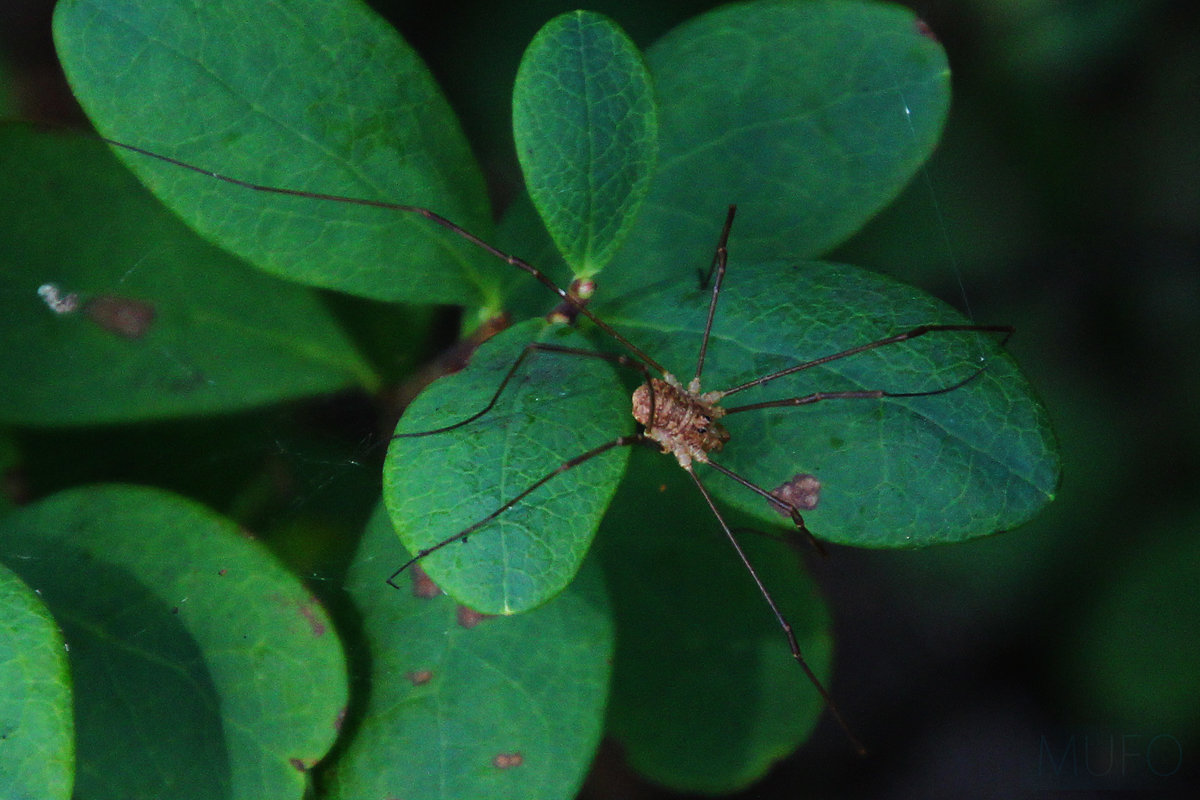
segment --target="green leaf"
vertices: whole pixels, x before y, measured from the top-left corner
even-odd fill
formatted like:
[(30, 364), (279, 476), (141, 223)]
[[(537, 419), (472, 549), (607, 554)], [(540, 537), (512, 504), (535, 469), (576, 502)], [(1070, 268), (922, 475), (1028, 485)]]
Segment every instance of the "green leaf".
[[(421, 60), (386, 24), (361, 3), (290, 0), (268, 4), (245, 0), (197, 4), (183, 0), (65, 0), (56, 7), (54, 30), (59, 56), (77, 98), (102, 135), (247, 181), (266, 186), (428, 206), (486, 238), (490, 222), (481, 177), (453, 114)], [(252, 191), (125, 151), (120, 155), (164, 202), (204, 236), (271, 273), (308, 284), (379, 299), (455, 303), (494, 303), (494, 275), (504, 267), (427, 220), (392, 210), (366, 208)]]
[(923, 34), (912, 11), (896, 5), (850, 0), (762, 1), (724, 6), (680, 25), (648, 50), (646, 56), (658, 94), (660, 131), (658, 169), (645, 207), (623, 249), (605, 273), (605, 287), (616, 294), (663, 277), (707, 266), (727, 205), (738, 204), (739, 253), (748, 260), (811, 257), (823, 253), (850, 235), (897, 195), (931, 153), (940, 134), (949, 104), (949, 72), (944, 52), (937, 42)]
[(0, 700), (0, 718), (2, 726), (0, 757), (0, 794), (7, 798), (42, 798), (52, 800), (70, 798), (73, 780), (74, 748), (71, 683), (62, 636), (42, 601), (12, 572), (0, 565), (0, 685), (6, 688)]
[(348, 578), (348, 588), (361, 614), (370, 657), (370, 696), (353, 736), (331, 773), (331, 798), (393, 797), (421, 798), (574, 798), (601, 737), (614, 636), (603, 588), (596, 566), (585, 565), (578, 580), (554, 600), (531, 613), (513, 617), (476, 617), (458, 607), (415, 569), (403, 576), (400, 592), (387, 587), (386, 578), (408, 557), (380, 506), (369, 525)]
[(325, 754), (335, 737), (348, 695), (342, 649), (324, 611), (298, 580), (229, 521), (196, 504), (156, 489), (115, 485), (69, 490), (14, 512), (0, 521), (3, 562), (38, 590), (65, 634), (74, 682), (77, 739), (77, 796), (93, 798), (159, 797), (181, 793), (198, 798), (300, 798), (306, 789), (306, 772)]
[(518, 155), (528, 190), (551, 235), (576, 274), (588, 278), (605, 265), (623, 241), (648, 190), (657, 151), (657, 123), (653, 87), (640, 53), (625, 33), (607, 18), (591, 12), (575, 11), (555, 17), (540, 30), (526, 50), (518, 72), (513, 97), (513, 123)]
[[(476, 420), (451, 431), (391, 441), (384, 468), (384, 498), (401, 541), (413, 552), (435, 545), (477, 523), (569, 459), (632, 431), (628, 397), (607, 363), (598, 359), (556, 353), (530, 352), (492, 409)], [(624, 468), (628, 447), (618, 447), (560, 474), (470, 537), (469, 542), (447, 546), (420, 562), (432, 578), (458, 601), (482, 613), (517, 613), (537, 606), (559, 592), (576, 573)], [(484, 409), (528, 343), (535, 340), (562, 347), (587, 348), (587, 340), (569, 328), (533, 319), (496, 336), (476, 351), (468, 368), (434, 382), (407, 410), (396, 433), (425, 432), (461, 421)]]
[[(724, 418), (733, 439), (713, 459), (770, 492), (798, 474), (814, 475), (822, 482), (818, 507), (804, 515), (813, 533), (828, 541), (870, 547), (903, 547), (964, 540), (1021, 525), (1053, 498), (1059, 475), (1058, 455), (1046, 413), (994, 334), (937, 332), (799, 372), (724, 398), (724, 408), (821, 392), (880, 390), (896, 393), (931, 391), (953, 386), (983, 370), (965, 386), (935, 396), (823, 401), (810, 406), (753, 410)], [(818, 262), (752, 264), (732, 261), (717, 311), (702, 383), (705, 391), (728, 389), (757, 377), (928, 324), (970, 324), (949, 306), (891, 279), (848, 266)], [(601, 309), (602, 316), (685, 381), (691, 378), (706, 318), (709, 293), (693, 279), (667, 282)], [(712, 492), (765, 523), (780, 522), (779, 514), (764, 499), (720, 476), (711, 476)]]
[[(808, 737), (824, 707), (819, 695), (793, 659), (784, 634), (693, 483), (672, 460), (641, 450), (632, 455), (628, 474), (596, 541), (607, 576), (619, 629), (608, 727), (631, 766), (652, 780), (678, 791), (720, 793), (738, 789), (761, 777), (772, 763), (790, 753)], [(794, 629), (808, 664), (827, 682), (832, 640), (828, 615), (796, 553), (753, 532), (741, 531), (738, 538)], [(730, 514), (731, 525), (745, 524), (741, 516)]]
[[(0, 327), (7, 351), (0, 363), (0, 418), (20, 424), (52, 425), (128, 421), (236, 410), (361, 385), (372, 389), (378, 381), (313, 292), (254, 271), (200, 240), (163, 209), (94, 138), (65, 134), (36, 134), (22, 126), (0, 126), (0, 230), (0, 294), (7, 300)], [(75, 294), (79, 307), (56, 314), (44, 287), (53, 286), (61, 301)]]

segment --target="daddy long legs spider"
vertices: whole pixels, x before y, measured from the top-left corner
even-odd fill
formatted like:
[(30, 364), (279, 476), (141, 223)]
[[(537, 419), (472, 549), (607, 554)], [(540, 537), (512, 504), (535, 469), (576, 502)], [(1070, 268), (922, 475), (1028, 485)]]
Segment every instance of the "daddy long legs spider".
[[(571, 579), (612, 493), (623, 462), (609, 453), (647, 444), (672, 456), (690, 478), (784, 632), (792, 655), (858, 749), (862, 748), (804, 658), (790, 624), (743, 549), (695, 465), (702, 465), (756, 500), (758, 511), (786, 515), (797, 532), (822, 549), (804, 519), (804, 501), (789, 500), (783, 489), (800, 468), (796, 464), (767, 481), (713, 459), (732, 438), (723, 421), (751, 412), (782, 411), (833, 401), (870, 401), (896, 403), (953, 395), (989, 371), (975, 334), (1008, 335), (1010, 327), (936, 321), (948, 313), (925, 303), (931, 322), (891, 323), (892, 332), (769, 369), (756, 368), (753, 375), (705, 392), (701, 383), (709, 356), (719, 301), (727, 292), (728, 246), (735, 210), (730, 207), (702, 294), (705, 298), (694, 371), (685, 384), (649, 354), (661, 348), (640, 345), (590, 309), (577, 292), (564, 290), (528, 261), (505, 253), (433, 211), (420, 207), (264, 186), (244, 181), (112, 140), (110, 144), (253, 191), (354, 204), (419, 215), (524, 272), (547, 287), (625, 352), (596, 351), (566, 325), (537, 323), (552, 341), (521, 342), (512, 331), (506, 349), (486, 345), (460, 376), (473, 376), (488, 388), (461, 393), (451, 385), (458, 375), (434, 384), (425, 401), (435, 405), (444, 424), (424, 425), (428, 413), (418, 404), (405, 415), (385, 465), (385, 492), (402, 539), (416, 556), (400, 569), (427, 558), (436, 582), (467, 605), (489, 613), (522, 611), (548, 599)], [(587, 399), (593, 392), (621, 392), (608, 373), (610, 364), (629, 369), (641, 378), (631, 400), (637, 431), (595, 441), (573, 454), (542, 447), (556, 463), (548, 468), (527, 466), (482, 491), (471, 491), (471, 470), (478, 466), (480, 435), (472, 427), (486, 421), (532, 370), (560, 371), (568, 360), (593, 366), (542, 380), (541, 389)], [(935, 376), (920, 387), (820, 389), (734, 405), (722, 402), (730, 396), (774, 386), (785, 379), (879, 353), (883, 349), (943, 336), (960, 338), (953, 379)], [(478, 586), (478, 564), (499, 558), (486, 545), (490, 525), (504, 529), (509, 515), (526, 507), (548, 509), (565, 498), (539, 503), (539, 492), (551, 491), (559, 476), (578, 473), (610, 461), (604, 485), (587, 500), (589, 520), (579, 527), (565, 554), (534, 560), (540, 573), (530, 580), (529, 549), (546, 549), (545, 537), (558, 535), (552, 528), (534, 538), (491, 533), (507, 550), (496, 586)], [(909, 291), (885, 279), (857, 276), (858, 290), (886, 294)], [(628, 428), (628, 409), (613, 417), (611, 402), (604, 402), (607, 430)], [(654, 298), (643, 292), (616, 306), (619, 317)], [(442, 510), (411, 511), (410, 500), (425, 495)], [(566, 504), (575, 505), (590, 476), (575, 482)], [(442, 445), (440, 437), (456, 436), (469, 450)], [(453, 394), (448, 407), (435, 397), (439, 384)], [(460, 417), (471, 398), (483, 399), (474, 413)], [(414, 457), (411, 442), (435, 442)], [(834, 279), (828, 274), (815, 276), (811, 289)], [(434, 564), (440, 556), (448, 556), (449, 573)], [(490, 426), (508, 436), (508, 420)], [(475, 548), (448, 548), (470, 538)], [(815, 262), (803, 266), (814, 272), (828, 269)], [(476, 512), (480, 502), (493, 504), (485, 513)], [(449, 551), (476, 552), (466, 560)], [(545, 423), (529, 413), (528, 422)], [(455, 571), (464, 576), (456, 586)]]
[[(642, 380), (632, 394), (632, 415), (639, 429), (600, 443), (561, 462), (462, 530), (421, 549), (393, 575), (389, 582), (406, 569), (446, 547), (481, 532), (554, 479), (616, 449), (647, 444), (673, 457), (693, 482), (786, 636), (791, 654), (860, 752), (864, 749), (841, 716), (830, 695), (805, 660), (791, 626), (741, 545), (694, 465), (702, 464), (752, 493), (789, 518), (797, 531), (824, 552), (803, 519), (801, 502), (791, 500), (782, 487), (769, 491), (709, 457), (720, 452), (731, 438), (721, 419), (733, 414), (776, 408), (804, 406), (832, 400), (872, 400), (929, 397), (953, 392), (981, 375), (982, 365), (953, 383), (927, 390), (905, 392), (874, 389), (823, 391), (727, 407), (720, 403), (725, 398), (822, 365), (936, 333), (970, 332), (1008, 335), (1010, 327), (966, 324), (926, 324), (764, 374), (721, 390), (704, 391), (701, 383), (712, 330), (728, 267), (728, 241), (735, 214), (733, 206), (728, 212), (706, 282), (712, 283), (694, 373), (686, 385), (622, 335), (613, 336), (628, 352), (617, 354), (537, 342), (527, 344), (500, 379), (494, 391), (480, 409), (454, 423), (430, 430), (398, 432), (397, 441), (447, 434), (471, 425), (493, 410), (525, 363), (532, 358), (579, 357), (610, 361), (641, 373)], [(572, 292), (556, 291), (589, 319), (596, 319)], [(505, 257), (544, 282), (544, 276), (529, 264)], [(606, 323), (602, 329), (610, 335), (615, 333)]]
[[(716, 108), (676, 116), (710, 122), (715, 148), (701, 147), (700, 151), (714, 153), (703, 168), (678, 158), (679, 150), (696, 151), (695, 140), (664, 129), (663, 141), (674, 141), (676, 157), (660, 154), (661, 163), (675, 165), (675, 175), (708, 175), (714, 183), (703, 190), (689, 184), (682, 192), (682, 202), (646, 205), (676, 209), (697, 222), (701, 241), (687, 244), (686, 257), (674, 261), (685, 266), (707, 248), (726, 200), (742, 202), (744, 211), (735, 234), (734, 254), (750, 255), (747, 220), (753, 220), (767, 236), (785, 227), (768, 213), (776, 208), (802, 217), (823, 233), (835, 228), (816, 206), (839, 205), (826, 189), (854, 187), (853, 208), (867, 210), (884, 200), (862, 197), (857, 192), (885, 173), (895, 177), (880, 182), (891, 192), (890, 182), (903, 179), (905, 170), (893, 170), (878, 155), (884, 142), (909, 142), (914, 145), (904, 162), (921, 163), (940, 115), (934, 104), (922, 103), (916, 88), (944, 82), (945, 68), (934, 59), (924, 59), (932, 74), (917, 83), (897, 74), (897, 65), (917, 63), (910, 55), (929, 51), (926, 38), (912, 32), (910, 20), (904, 20), (896, 35), (888, 35), (904, 44), (904, 61), (892, 57), (883, 40), (867, 39), (868, 65), (886, 65), (881, 81), (856, 72), (852, 96), (862, 95), (871, 102), (862, 115), (867, 126), (840, 117), (832, 126), (821, 116), (794, 113), (791, 105), (758, 98), (746, 106), (756, 124), (745, 126), (719, 112), (740, 106), (721, 81), (714, 83)], [(282, 90), (271, 69), (269, 82), (252, 75), (246, 92), (212, 63), (204, 59), (200, 73), (184, 84), (198, 91), (194, 106), (204, 110), (199, 91), (216, 84), (218, 97), (232, 108), (240, 115), (231, 121), (206, 112), (196, 116), (201, 125), (177, 137), (172, 131), (160, 132), (153, 123), (163, 115), (146, 106), (145, 98), (178, 96), (164, 91), (104, 91), (118, 105), (130, 98), (134, 113), (111, 113), (101, 104), (100, 111), (125, 122), (106, 122), (102, 128), (109, 136), (143, 143), (197, 164), (219, 165), (223, 170), (263, 184), (413, 203), (401, 213), (398, 227), (409, 229), (454, 252), (470, 249), (462, 234), (445, 235), (456, 228), (442, 223), (450, 220), (499, 244), (486, 230), (486, 212), (472, 215), (448, 198), (420, 192), (431, 181), (393, 182), (384, 177), (393, 162), (423, 158), (408, 140), (394, 144), (379, 132), (392, 130), (392, 120), (377, 122), (372, 110), (427, 108), (429, 101), (391, 103), (344, 95), (341, 88), (359, 83), (329, 77), (339, 93), (327, 97), (314, 92)], [(622, 388), (606, 358), (577, 358), (541, 353), (527, 359), (497, 402), (497, 406), (471, 424), (438, 435), (396, 440), (387, 470), (388, 496), (394, 522), (411, 551), (429, 547), (480, 520), (568, 458), (620, 435), (636, 435), (628, 418), (630, 398), (638, 380)], [(877, 531), (893, 540), (906, 535), (923, 542), (922, 531), (951, 530), (944, 538), (964, 538), (1006, 526), (1011, 521), (945, 525), (924, 518), (900, 520), (882, 513), (888, 509), (941, 509), (954, 495), (970, 495), (962, 481), (955, 492), (938, 479), (946, 464), (934, 456), (915, 470), (910, 466), (915, 453), (937, 453), (923, 445), (905, 445), (939, 427), (956, 439), (958, 419), (905, 413), (919, 404), (944, 405), (1004, 383), (1010, 377), (989, 358), (989, 369), (968, 386), (942, 394), (821, 403), (817, 414), (787, 407), (763, 407), (752, 412), (725, 415), (733, 438), (716, 461), (760, 487), (771, 488), (799, 473), (816, 475), (824, 483), (818, 508), (804, 514), (814, 531), (831, 541), (852, 542), (865, 531)], [(620, 285), (618, 269), (606, 267), (594, 308), (602, 318), (648, 356), (688, 380), (698, 341), (711, 339), (712, 353), (703, 372), (705, 389), (732, 387), (779, 370), (925, 324), (955, 324), (936, 313), (884, 314), (867, 321), (864, 306), (874, 306), (879, 294), (865, 280), (850, 290), (836, 271), (817, 266), (773, 271), (735, 261), (730, 270), (731, 284), (778, 287), (792, 299), (794, 283), (805, 283), (807, 297), (824, 297), (824, 306), (857, 323), (841, 329), (837, 320), (823, 317), (812, 304), (800, 307), (798, 318), (782, 322), (761, 304), (755, 306), (727, 285), (711, 337), (704, 335), (704, 324), (672, 320), (660, 330), (654, 330), (655, 315), (637, 314), (638, 309), (654, 308), (659, 319), (676, 307), (703, 305), (692, 287), (654, 288), (631, 295), (626, 293), (644, 286), (625, 277)], [(193, 181), (166, 172), (153, 183), (191, 201), (201, 197), (200, 228), (210, 230), (246, 210), (249, 221), (232, 249), (240, 253), (246, 240), (270, 255), (265, 267), (315, 285), (328, 286), (383, 299), (452, 302), (489, 308), (510, 307), (511, 295), (486, 285), (465, 297), (427, 294), (422, 287), (475, 287), (470, 271), (436, 273), (421, 269), (433, 261), (390, 235), (370, 239), (380, 245), (362, 246), (364, 226), (326, 222), (324, 210), (310, 208), (303, 196), (268, 199), (241, 196), (211, 182)], [(425, 563), (440, 585), (462, 602), (483, 608), (513, 611), (531, 607), (559, 590), (573, 575), (621, 471), (621, 463), (632, 447), (617, 447), (557, 474), (478, 531), (467, 546), (446, 547), (429, 556)], [(953, 340), (961, 334), (947, 331), (817, 366), (743, 391), (736, 402), (748, 404), (785, 396), (800, 397), (811, 391), (839, 392), (882, 388), (902, 395), (951, 386), (980, 367), (961, 352), (928, 357), (922, 365), (927, 381), (898, 380), (896, 374), (854, 374), (858, 365), (893, 361), (908, 351), (909, 359), (931, 340)], [(447, 400), (437, 414), (419, 414), (434, 405), (439, 389), (433, 388), (411, 408), (401, 431), (435, 430), (450, 425), (484, 405), (531, 337), (566, 348), (585, 349), (590, 343), (563, 327), (545, 327), (536, 322), (497, 338), (477, 352), (463, 378), (482, 372), (487, 387), (467, 392), (454, 375), (438, 382)], [(775, 136), (789, 148), (802, 141), (804, 163), (837, 164), (845, 150), (841, 136), (830, 139), (837, 152), (825, 157), (819, 148), (829, 131), (849, 131), (856, 145), (864, 139), (858, 132), (869, 131), (866, 150), (852, 148), (850, 164), (868, 171), (872, 181), (856, 180), (857, 170), (832, 185), (804, 183), (801, 191), (784, 192), (775, 180), (767, 181), (767, 197), (747, 191), (737, 176), (759, 183), (766, 170), (747, 169), (738, 155), (766, 150), (760, 127), (762, 111), (779, 109), (780, 119), (801, 120), (804, 125), (782, 127)], [(696, 83), (689, 68), (716, 64), (717, 75), (741, 75), (726, 59), (688, 58), (690, 52), (737, 56), (739, 47), (684, 49), (665, 60), (658, 56), (656, 67), (676, 61), (689, 67), (672, 86), (670, 70), (656, 69), (657, 86), (663, 98), (688, 97)], [(776, 518), (777, 505), (721, 476), (706, 479), (704, 463), (694, 467), (719, 498), (722, 515), (729, 506), (745, 502)], [(497, 448), (476, 449), (464, 462), (452, 462), (448, 455), (460, 438), (484, 440), (488, 427), (515, 432)], [(878, 491), (867, 500), (861, 486), (847, 492), (855, 477), (836, 465), (840, 461), (852, 461), (862, 475), (875, 475), (898, 489), (890, 495)], [(114, 59), (117, 76), (190, 75), (184, 71), (150, 69), (158, 63), (138, 62), (137, 69), (126, 69), (128, 47), (125, 43)], [(186, 29), (184, 24), (164, 25), (150, 43), (167, 42), (168, 63), (187, 60), (187, 42), (178, 43), (171, 34)], [(846, 421), (833, 413), (836, 407), (850, 407), (878, 431), (869, 436), (853, 436), (839, 429)], [(647, 268), (646, 275), (669, 268), (665, 256), (649, 253), (645, 236), (625, 252), (636, 253)], [(742, 352), (730, 352), (730, 342), (748, 343), (738, 327), (769, 333), (784, 345), (776, 350), (755, 341)], [(375, 249), (402, 256), (381, 269), (364, 268), (363, 251)], [(675, 459), (655, 459), (680, 478), (692, 499), (704, 499)], [(870, 440), (895, 446), (903, 456), (881, 458), (862, 452), (862, 442)], [(321, 268), (305, 274), (292, 269), (299, 251), (316, 254)], [(332, 174), (299, 157), (313, 150), (335, 156)], [(774, 658), (806, 697), (817, 698), (785, 657)], [(106, 71), (97, 68), (100, 59), (87, 58), (75, 72), (81, 84)], [(764, 158), (775, 178), (787, 173), (803, 174), (788, 159)], [(643, 214), (648, 230), (665, 239), (677, 239), (676, 229)], [(800, 250), (788, 241), (787, 246), (765, 255), (761, 250), (753, 259), (824, 251), (823, 246)], [(771, 77), (769, 83), (786, 88), (786, 98), (824, 97), (796, 91), (798, 81)], [(306, 123), (313, 116), (331, 120), (334, 138), (316, 135)], [(270, 59), (258, 55), (264, 44), (254, 40), (250, 50), (256, 57), (242, 61), (256, 66)], [(394, 67), (379, 85), (408, 86), (419, 82), (396, 79)], [(691, 525), (700, 535), (709, 526), (715, 546), (726, 548), (713, 525)], [(520, 245), (504, 246), (505, 251), (526, 254), (533, 250), (523, 239)], [(799, 706), (770, 694), (770, 701), (795, 713)], [(769, 629), (776, 656), (782, 656), (783, 638)], [(276, 99), (297, 106), (303, 118), (291, 117)], [(748, 129), (753, 135), (741, 141), (729, 140), (729, 132)], [(410, 282), (405, 293), (382, 293), (378, 287), (399, 286)], [(839, 101), (833, 107), (845, 108), (843, 83), (833, 86)], [(344, 61), (317, 62), (322, 72), (331, 72)], [(835, 75), (841, 80), (845, 53), (837, 53)], [(440, 221), (417, 209), (418, 204), (444, 214)], [(601, 483), (609, 488), (587, 495), (585, 484)], [(103, 39), (94, 35), (95, 25), (90, 22), (84, 44)], [(839, 281), (844, 299), (832, 296), (827, 288)], [(781, 47), (752, 52), (753, 57), (779, 54)], [(738, 461), (741, 451), (755, 453), (752, 465)], [(717, 206), (700, 211), (695, 200), (700, 197)], [(767, 22), (769, 33), (781, 30), (777, 16)], [(801, 390), (790, 385), (812, 377), (811, 387)], [(338, 227), (349, 228), (349, 237), (335, 237), (331, 232)], [(285, 242), (266, 239), (266, 235), (286, 231)], [(774, 626), (774, 619), (756, 608), (765, 625)], [(347, 275), (365, 277), (357, 284), (339, 280)], [(687, 353), (675, 352), (674, 342), (687, 342)], [(731, 576), (750, 586), (739, 570), (729, 569)], [(460, 164), (470, 159), (450, 156), (445, 163)], [(786, 469), (781, 469), (777, 452), (786, 452)], [(259, 214), (259, 208), (276, 205), (277, 212)], [(950, 444), (940, 452), (961, 456)], [(545, 269), (548, 263), (538, 256), (531, 261)], [(726, 32), (734, 20), (727, 18), (719, 28)], [(896, 416), (904, 417), (904, 430), (897, 430)], [(422, 448), (434, 451), (427, 457), (413, 453)], [(366, 70), (351, 66), (353, 79)], [(720, 168), (731, 163), (737, 166), (728, 174)], [(228, 41), (205, 35), (203, 42)], [(737, 8), (737, 19), (745, 16), (746, 7)], [(338, 268), (326, 268), (336, 254)], [(363, 160), (356, 157), (365, 152), (375, 157)], [(483, 475), (495, 467), (499, 477)], [(501, 273), (503, 265), (494, 261), (491, 266)], [(963, 410), (960, 416), (985, 416)], [(779, 390), (774, 396), (763, 395), (765, 390)], [(985, 420), (994, 431), (997, 419)], [(785, 604), (790, 619), (799, 619)], [(431, 218), (440, 228), (424, 225)], [(798, 430), (807, 431), (803, 437), (792, 436)], [(447, 126), (437, 128), (440, 140)], [(243, 146), (257, 140), (257, 149)], [(488, 587), (499, 587), (487, 598)], [(537, 427), (522, 427), (528, 419)], [(528, 278), (513, 270), (515, 279)], [(627, 349), (625, 357), (637, 361)], [(734, 489), (736, 497), (723, 492)]]

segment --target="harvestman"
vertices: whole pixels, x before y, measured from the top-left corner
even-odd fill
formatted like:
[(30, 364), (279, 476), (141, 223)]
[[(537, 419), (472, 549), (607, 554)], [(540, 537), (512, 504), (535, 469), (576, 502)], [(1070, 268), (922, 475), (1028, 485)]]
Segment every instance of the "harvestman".
[(694, 375), (686, 385), (585, 306), (591, 289), (565, 291), (532, 264), (501, 251), (434, 211), (417, 206), (267, 186), (237, 179), (131, 145), (105, 138), (106, 143), (225, 182), (255, 191), (372, 207), (420, 215), (533, 277), (561, 297), (567, 318), (582, 315), (626, 349), (629, 355), (605, 353), (531, 342), (513, 363), (486, 405), (476, 413), (451, 425), (423, 432), (396, 434), (396, 438), (436, 435), (467, 425), (490, 412), (525, 359), (536, 352), (606, 359), (640, 372), (644, 379), (632, 395), (632, 414), (639, 426), (635, 434), (622, 435), (563, 462), (473, 525), (416, 554), (387, 580), (391, 586), (398, 575), (430, 554), (477, 532), (555, 477), (610, 450), (623, 446), (648, 445), (673, 456), (695, 484), (786, 636), (791, 653), (821, 697), (829, 711), (860, 753), (866, 752), (841, 715), (829, 693), (804, 659), (791, 624), (787, 621), (692, 465), (703, 463), (766, 500), (791, 519), (795, 529), (823, 553), (823, 548), (806, 526), (798, 501), (789, 500), (782, 490), (768, 491), (712, 460), (709, 455), (720, 451), (731, 436), (719, 419), (732, 414), (769, 408), (801, 406), (834, 399), (874, 399), (930, 396), (952, 392), (979, 376), (986, 367), (951, 385), (923, 392), (891, 392), (884, 390), (822, 392), (731, 407), (719, 405), (726, 397), (798, 372), (868, 351), (938, 332), (975, 332), (1011, 335), (1010, 326), (970, 325), (925, 325), (773, 372), (727, 389), (702, 392), (701, 379), (711, 331), (727, 267), (727, 245), (736, 209), (729, 207), (712, 263), (701, 284), (712, 283), (709, 305)]

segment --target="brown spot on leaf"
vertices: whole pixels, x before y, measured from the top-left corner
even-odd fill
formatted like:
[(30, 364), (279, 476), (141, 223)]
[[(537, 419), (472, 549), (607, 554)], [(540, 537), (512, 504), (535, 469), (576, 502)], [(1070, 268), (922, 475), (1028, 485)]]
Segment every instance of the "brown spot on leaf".
[(440, 596), (443, 592), (423, 570), (419, 564), (414, 564), (409, 568), (412, 584), (412, 591), (414, 596), (423, 599), (431, 599)]
[(299, 608), (300, 612), (309, 623), (311, 631), (315, 637), (319, 637), (323, 635), (325, 631), (325, 625), (314, 607), (317, 601), (310, 596), (308, 603), (300, 603)]
[(227, 574), (228, 570), (226, 568), (222, 568), (218, 570), (218, 575), (223, 577)]
[(347, 715), (347, 707), (343, 706), (339, 711), (335, 718), (334, 725), (335, 730), (341, 731)]
[(473, 628), (482, 621), (489, 618), (494, 615), (487, 615), (471, 609), (465, 606), (459, 605), (457, 608), (457, 622), (461, 627), (469, 629)]
[(918, 18), (915, 22), (915, 26), (916, 30), (919, 34), (936, 42), (940, 40), (929, 24), (923, 20)]
[(406, 677), (415, 687), (427, 683), (432, 679), (433, 675), (432, 671), (428, 670), (414, 670), (406, 673)]
[[(800, 510), (811, 510), (816, 508), (818, 504), (821, 486), (820, 482), (814, 475), (801, 473), (796, 475), (791, 479), (770, 492), (771, 495), (787, 503)], [(790, 512), (782, 508), (772, 505), (781, 516), (788, 517)]]
[(294, 757), (287, 759), (293, 768), (300, 772), (306, 772), (312, 768), (315, 764), (315, 761), (311, 760), (306, 760)]
[(155, 320), (155, 309), (151, 304), (138, 300), (111, 295), (99, 295), (87, 301), (83, 307), (83, 313), (101, 328), (128, 339), (138, 339), (145, 335)]
[(512, 753), (504, 753), (498, 754), (493, 758), (492, 762), (495, 767), (499, 769), (507, 769), (519, 766), (523, 764), (523, 756), (517, 751)]

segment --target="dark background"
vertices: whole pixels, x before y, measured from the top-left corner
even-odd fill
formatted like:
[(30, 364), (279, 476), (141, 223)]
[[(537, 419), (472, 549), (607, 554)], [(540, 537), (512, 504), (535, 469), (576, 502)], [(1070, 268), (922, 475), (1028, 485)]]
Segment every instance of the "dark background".
[[(967, 309), (979, 322), (1015, 324), (1018, 333), (1009, 346), (1050, 407), (1064, 454), (1064, 478), (1058, 499), (1039, 519), (1019, 530), (972, 544), (912, 552), (863, 552), (840, 549), (813, 566), (829, 595), (840, 652), (832, 692), (873, 755), (861, 761), (831, 724), (743, 797), (914, 797), (1113, 796), (1116, 789), (1148, 796), (1191, 797), (1200, 771), (1200, 333), (1200, 3), (1163, 0), (947, 0), (909, 4), (929, 23), (950, 54), (956, 97), (943, 146), (906, 196), (834, 256), (895, 274)], [(542, 22), (574, 3), (540, 2), (375, 2), (423, 54), (461, 114), (500, 205), (512, 193), (517, 173), (508, 137), (510, 84), (522, 49)], [(81, 119), (53, 61), (47, 0), (6, 0), (0, 13), (0, 78), (15, 87), (13, 104), (0, 115), (71, 123)], [(642, 45), (714, 3), (607, 1), (587, 4), (614, 17)], [(589, 797), (667, 797), (624, 771), (616, 748), (605, 748), (584, 793)]]

